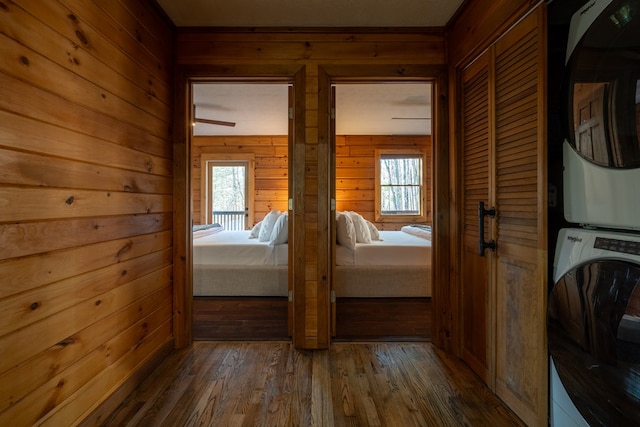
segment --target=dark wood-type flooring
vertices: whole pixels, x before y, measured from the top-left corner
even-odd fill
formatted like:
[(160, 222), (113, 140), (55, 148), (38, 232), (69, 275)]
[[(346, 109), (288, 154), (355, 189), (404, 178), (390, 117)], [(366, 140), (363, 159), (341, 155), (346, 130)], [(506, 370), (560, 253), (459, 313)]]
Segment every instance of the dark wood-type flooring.
[[(430, 341), (431, 335), (432, 311), (431, 298), (338, 298), (336, 306), (336, 340), (425, 341)], [(195, 340), (288, 340), (287, 329), (287, 299), (276, 297), (195, 297), (193, 303), (193, 335)]]
[(336, 306), (336, 340), (361, 341), (379, 340), (384, 341), (431, 341), (432, 309), (431, 298), (338, 298)]
[(286, 297), (194, 297), (193, 304), (193, 325), (192, 332), (194, 340), (288, 340), (287, 318), (288, 302)]
[(191, 348), (173, 352), (125, 401), (105, 422), (104, 426), (391, 426), (488, 426), (495, 427), (524, 425), (481, 382), (463, 363), (434, 349), (430, 343), (419, 342), (399, 343), (332, 343), (330, 350), (302, 351), (293, 349), (290, 342), (202, 342), (195, 342)]

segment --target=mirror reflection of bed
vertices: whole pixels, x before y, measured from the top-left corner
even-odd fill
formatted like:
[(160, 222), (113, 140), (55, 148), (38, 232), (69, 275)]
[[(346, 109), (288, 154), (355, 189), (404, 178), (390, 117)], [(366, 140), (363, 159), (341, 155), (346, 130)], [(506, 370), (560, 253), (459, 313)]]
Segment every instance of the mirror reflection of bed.
[[(431, 167), (430, 110), (430, 84), (423, 84), (379, 85), (337, 85), (336, 152), (336, 231), (334, 292), (335, 300), (334, 340), (429, 340), (431, 335), (431, 306), (430, 171)], [(192, 150), (192, 179), (194, 215), (193, 250), (194, 270), (193, 339), (236, 340), (288, 340), (287, 308), (288, 290), (287, 163), (288, 137), (281, 131), (259, 131), (251, 135), (194, 135)], [(252, 217), (243, 230), (231, 230), (224, 226), (211, 226), (215, 219), (206, 211), (206, 159), (242, 157), (254, 157), (252, 200), (248, 210)], [(418, 192), (421, 196), (418, 215), (381, 215), (375, 194), (384, 184), (375, 178), (380, 174), (379, 158), (388, 154), (392, 159), (394, 151), (415, 157), (419, 153), (422, 176)], [(392, 116), (376, 119), (381, 129), (356, 130), (358, 111), (367, 111), (362, 105), (380, 106), (381, 111), (372, 111), (366, 120), (389, 109), (389, 103), (395, 106)], [(236, 118), (224, 115), (219, 109), (217, 120), (242, 121), (242, 113)], [(223, 101), (225, 97), (218, 97), (218, 101), (207, 101), (213, 105)], [(227, 88), (215, 87), (220, 92)]]

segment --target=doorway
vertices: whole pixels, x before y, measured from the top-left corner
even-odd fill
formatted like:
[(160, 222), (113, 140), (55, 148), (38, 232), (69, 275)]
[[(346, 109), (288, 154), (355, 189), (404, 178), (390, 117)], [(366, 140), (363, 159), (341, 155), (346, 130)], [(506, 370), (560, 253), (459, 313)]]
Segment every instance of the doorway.
[(335, 122), (333, 127), (336, 225), (336, 237), (333, 241), (334, 277), (332, 284), (333, 332), (335, 340), (403, 340), (428, 341), (432, 337), (431, 284), (432, 169), (432, 103), (434, 84), (429, 81), (409, 81), (367, 80), (359, 82), (333, 82), (332, 88)]
[[(191, 87), (193, 102), (193, 130), (191, 138), (191, 200), (193, 224), (193, 337), (197, 340), (286, 340), (289, 336), (290, 324), (288, 302), (289, 279), (288, 266), (288, 232), (289, 166), (290, 93), (292, 89), (290, 82), (234, 81), (194, 82)], [(213, 231), (201, 238), (195, 226)]]

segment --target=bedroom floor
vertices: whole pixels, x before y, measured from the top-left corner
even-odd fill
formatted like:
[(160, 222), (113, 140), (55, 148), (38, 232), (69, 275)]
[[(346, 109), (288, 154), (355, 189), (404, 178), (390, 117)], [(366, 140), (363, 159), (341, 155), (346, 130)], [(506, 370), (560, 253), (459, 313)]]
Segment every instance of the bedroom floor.
[(103, 426), (141, 425), (166, 426), (186, 425), (343, 426), (349, 425), (366, 426), (520, 426), (525, 425), (490, 392), (465, 364), (434, 349), (430, 343), (333, 343), (328, 351), (300, 351), (293, 349), (289, 342), (195, 342), (191, 348), (174, 352), (145, 380), (105, 422)]

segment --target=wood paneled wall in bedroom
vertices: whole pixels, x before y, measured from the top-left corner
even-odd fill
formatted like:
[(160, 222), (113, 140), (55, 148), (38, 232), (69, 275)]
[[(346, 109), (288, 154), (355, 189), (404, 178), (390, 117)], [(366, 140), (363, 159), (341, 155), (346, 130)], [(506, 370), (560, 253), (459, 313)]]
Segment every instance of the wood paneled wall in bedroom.
[[(201, 158), (202, 154), (226, 155), (231, 154), (254, 154), (255, 161), (254, 223), (259, 221), (271, 210), (287, 210), (288, 142), (287, 136), (200, 136), (192, 139), (192, 169), (191, 173), (193, 217), (195, 223), (201, 223)], [(375, 149), (396, 148), (424, 148), (427, 153), (427, 207), (431, 205), (430, 165), (431, 161), (431, 136), (346, 136), (336, 136), (336, 198), (337, 210), (352, 210), (360, 213), (374, 223)], [(405, 224), (386, 224), (376, 223), (379, 229), (395, 229)], [(427, 221), (431, 223), (431, 211), (427, 215)]]
[(426, 168), (424, 172), (426, 176), (426, 192), (427, 222), (431, 224), (432, 215), (431, 210), (431, 163), (432, 155), (431, 136), (406, 136), (402, 135), (386, 136), (379, 135), (363, 136), (346, 136), (342, 135), (336, 137), (336, 207), (338, 211), (355, 211), (361, 214), (370, 221), (374, 222), (380, 230), (398, 230), (406, 223), (375, 223), (375, 149), (405, 149), (421, 148), (426, 150)]
[(201, 223), (202, 218), (201, 205), (201, 170), (202, 162), (201, 158), (203, 154), (223, 155), (234, 154), (253, 154), (255, 159), (255, 168), (254, 172), (255, 188), (253, 212), (254, 223), (258, 222), (271, 210), (287, 211), (288, 193), (288, 136), (199, 136), (192, 139), (191, 156), (191, 172), (193, 217), (195, 225)]
[[(133, 0), (98, 2), (75, 0), (0, 2), (0, 280), (0, 425), (72, 425), (86, 418), (102, 404), (105, 411), (124, 397), (146, 371), (173, 347), (172, 320), (172, 145), (169, 126), (172, 118), (171, 27), (150, 2)], [(99, 411), (89, 418), (99, 419)]]

